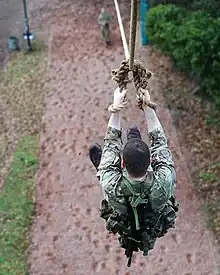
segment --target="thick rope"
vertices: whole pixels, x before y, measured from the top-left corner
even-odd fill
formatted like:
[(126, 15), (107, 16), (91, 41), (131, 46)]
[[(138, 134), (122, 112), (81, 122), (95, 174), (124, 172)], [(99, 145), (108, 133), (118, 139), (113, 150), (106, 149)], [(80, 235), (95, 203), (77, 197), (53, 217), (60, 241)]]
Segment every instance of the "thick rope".
[(133, 72), (133, 78), (137, 93), (136, 96), (136, 100), (139, 108), (142, 109), (142, 107), (143, 103), (148, 106), (154, 109), (156, 109), (156, 104), (150, 101), (146, 101), (145, 97), (143, 93), (143, 90), (147, 90), (148, 88), (148, 82), (152, 75), (152, 73), (144, 67), (142, 63), (140, 61), (136, 60), (134, 61)]
[[(124, 60), (126, 61), (122, 61), (120, 68), (121, 69), (116, 70), (112, 70), (112, 78), (118, 85), (120, 89), (120, 91), (127, 89), (127, 84), (131, 82), (128, 75), (129, 71), (129, 68), (128, 61)], [(127, 98), (125, 98), (123, 103), (120, 106), (114, 107), (113, 104), (110, 105), (108, 109), (110, 112), (114, 113), (122, 110), (127, 104)]]
[(135, 53), (136, 34), (137, 20), (137, 0), (132, 0), (131, 3), (131, 13), (130, 30), (129, 47), (130, 56), (129, 61), (129, 69), (132, 70), (133, 70), (134, 57)]
[(128, 60), (130, 56), (129, 54), (128, 45), (126, 39), (125, 33), (122, 22), (119, 6), (117, 0), (114, 0), (116, 11), (117, 16), (118, 20), (119, 27), (121, 35), (123, 46), (126, 60), (127, 58)]
[[(139, 108), (142, 109), (142, 105), (144, 104), (154, 109), (156, 108), (156, 104), (152, 102), (146, 100), (143, 91), (148, 88), (148, 80), (151, 78), (152, 74), (148, 69), (147, 71), (140, 61), (134, 59), (135, 48), (136, 38), (137, 12), (137, 0), (132, 0), (131, 12), (130, 33), (129, 45), (130, 47), (130, 53), (129, 55), (128, 47), (123, 26), (122, 22), (119, 8), (117, 0), (114, 0), (120, 29), (124, 50), (126, 60), (122, 61), (120, 68), (112, 71), (112, 78), (118, 85), (121, 92), (123, 89), (127, 89), (127, 84), (133, 81), (129, 79), (129, 72), (132, 71), (133, 73), (133, 79), (137, 93), (136, 94), (136, 100)], [(127, 105), (127, 98), (125, 98), (123, 103), (119, 106), (113, 106), (113, 103), (109, 106), (108, 110), (113, 113), (120, 111)]]
[[(144, 104), (154, 109), (156, 108), (156, 104), (150, 101), (146, 101), (143, 91), (148, 89), (148, 82), (152, 75), (151, 72), (146, 69), (140, 61), (136, 60), (134, 60), (133, 68), (132, 73), (133, 71), (133, 79), (136, 89), (137, 93), (136, 96), (136, 100), (139, 108), (142, 109), (142, 105)], [(120, 67), (118, 70), (113, 70), (112, 73), (112, 78), (118, 85), (121, 91), (124, 89), (127, 89), (127, 84), (131, 82), (128, 75), (130, 70), (128, 60), (123, 60)], [(111, 112), (116, 113), (114, 112), (120, 111), (125, 107), (127, 103), (127, 99), (125, 97), (125, 101), (119, 106), (113, 108), (113, 104), (109, 106), (108, 110)]]

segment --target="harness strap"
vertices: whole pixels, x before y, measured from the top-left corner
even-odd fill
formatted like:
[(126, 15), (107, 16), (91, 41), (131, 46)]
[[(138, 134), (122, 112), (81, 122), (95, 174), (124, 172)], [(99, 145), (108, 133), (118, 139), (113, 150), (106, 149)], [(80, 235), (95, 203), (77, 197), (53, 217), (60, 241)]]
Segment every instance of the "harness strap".
[(137, 208), (136, 207), (132, 207), (133, 213), (134, 213), (135, 221), (136, 230), (140, 230), (139, 218), (138, 217)]
[[(132, 208), (134, 216), (136, 230), (140, 230), (140, 225), (139, 218), (137, 210), (137, 206), (141, 204), (147, 204), (148, 202), (148, 196), (150, 192), (153, 182), (151, 175), (149, 177), (149, 184), (147, 184), (144, 182), (137, 183), (137, 186), (131, 184), (131, 183), (128, 178), (124, 175), (123, 177), (122, 186), (121, 185), (123, 194), (129, 197), (129, 199), (128, 200)], [(136, 190), (139, 189), (139, 192)]]

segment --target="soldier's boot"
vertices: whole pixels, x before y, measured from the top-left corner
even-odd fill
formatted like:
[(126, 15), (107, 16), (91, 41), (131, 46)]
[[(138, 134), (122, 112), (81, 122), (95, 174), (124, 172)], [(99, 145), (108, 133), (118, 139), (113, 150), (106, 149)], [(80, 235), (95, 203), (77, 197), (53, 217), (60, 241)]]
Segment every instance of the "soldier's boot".
[(101, 160), (102, 150), (101, 146), (97, 143), (96, 143), (90, 147), (89, 152), (90, 159), (92, 163), (96, 169), (97, 171)]
[(136, 138), (141, 139), (141, 135), (139, 130), (136, 126), (132, 126), (128, 128), (126, 134), (127, 137), (127, 141), (133, 138)]

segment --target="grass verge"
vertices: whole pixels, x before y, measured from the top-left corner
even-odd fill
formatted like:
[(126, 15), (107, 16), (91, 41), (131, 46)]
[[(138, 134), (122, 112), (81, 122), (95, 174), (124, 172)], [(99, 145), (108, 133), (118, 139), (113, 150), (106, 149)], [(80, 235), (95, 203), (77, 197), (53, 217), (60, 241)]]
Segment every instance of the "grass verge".
[(199, 174), (199, 177), (196, 182), (199, 191), (200, 196), (203, 198), (205, 202), (202, 208), (202, 210), (205, 214), (205, 218), (207, 222), (208, 227), (214, 232), (217, 237), (218, 242), (220, 243), (220, 162), (217, 162), (217, 163), (210, 165)]
[(34, 212), (34, 186), (35, 176), (38, 166), (39, 134), (43, 107), (45, 71), (47, 61), (45, 57), (46, 48), (44, 43), (35, 40), (32, 45), (33, 47), (33, 52), (26, 54), (21, 52), (11, 54), (7, 66), (0, 73), (3, 78), (0, 95), (0, 122), (1, 126), (0, 137), (0, 275), (27, 275), (27, 251), (29, 243), (29, 232)]
[(0, 94), (0, 123), (1, 127), (0, 134), (0, 189), (3, 184), (4, 178), (7, 174), (11, 161), (11, 157), (15, 149), (17, 143), (21, 137), (38, 133), (40, 128), (41, 118), (43, 106), (44, 88), (43, 90), (46, 60), (45, 55), (44, 44), (34, 41), (33, 46), (34, 51), (27, 54), (20, 52), (11, 54), (7, 65), (4, 69), (0, 71), (3, 79)]
[(38, 161), (39, 139), (38, 135), (28, 136), (21, 139), (14, 154), (11, 168), (7, 177), (6, 178), (4, 186), (0, 194), (0, 275), (22, 275), (27, 274), (27, 250), (29, 243), (29, 239), (28, 235), (30, 227), (32, 223), (32, 217), (34, 213), (34, 183), (36, 172), (38, 168)]

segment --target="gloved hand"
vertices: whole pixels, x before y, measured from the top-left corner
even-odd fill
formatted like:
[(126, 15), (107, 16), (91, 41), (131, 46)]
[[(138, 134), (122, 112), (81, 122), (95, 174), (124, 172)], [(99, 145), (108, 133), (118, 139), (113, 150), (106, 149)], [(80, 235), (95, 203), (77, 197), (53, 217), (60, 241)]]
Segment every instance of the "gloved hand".
[(145, 89), (147, 90), (141, 89), (141, 92), (143, 96), (143, 100), (142, 107), (143, 108), (147, 106), (148, 106), (148, 105), (150, 101), (150, 97), (149, 90)]
[(142, 89), (142, 87), (139, 91), (139, 92), (136, 97), (137, 103), (138, 103), (138, 107), (143, 110), (147, 107), (150, 107), (154, 109), (156, 108), (156, 104), (150, 101), (151, 100), (149, 92), (150, 91), (146, 89)]
[(126, 93), (127, 95), (127, 90), (125, 89), (121, 91), (119, 87), (118, 86), (114, 92), (114, 97), (113, 104), (109, 106), (109, 111), (114, 112), (112, 113), (119, 112), (126, 106), (127, 102)]
[(127, 90), (123, 89), (120, 93), (120, 89), (118, 86), (114, 92), (114, 94), (113, 107), (116, 108), (124, 102), (126, 102), (126, 98)]

